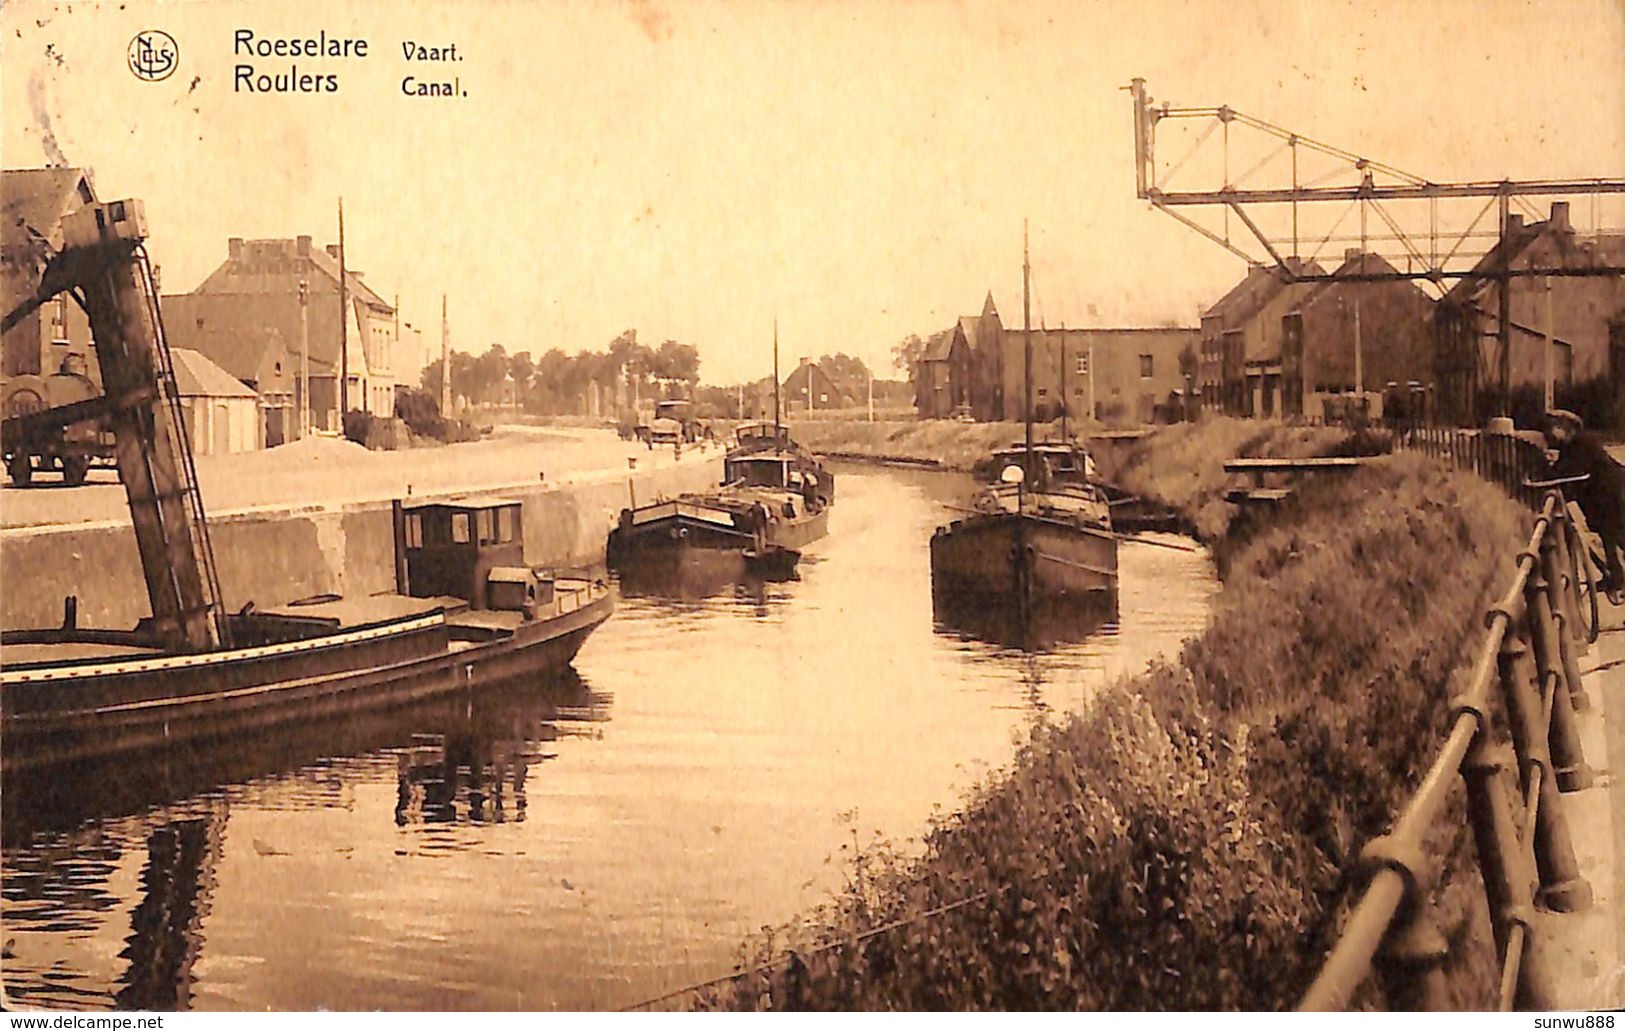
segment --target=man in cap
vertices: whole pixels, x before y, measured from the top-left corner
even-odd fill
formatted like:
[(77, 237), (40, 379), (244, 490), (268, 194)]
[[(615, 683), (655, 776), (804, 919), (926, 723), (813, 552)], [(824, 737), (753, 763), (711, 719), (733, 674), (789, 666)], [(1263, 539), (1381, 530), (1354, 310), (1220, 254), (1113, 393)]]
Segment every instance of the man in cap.
[(1625, 553), (1625, 471), (1594, 435), (1586, 432), (1579, 416), (1567, 410), (1549, 411), (1547, 437), (1556, 453), (1553, 470), (1557, 478), (1586, 477), (1583, 481), (1564, 486), (1565, 495), (1579, 507), (1589, 527), (1601, 537), (1605, 569), (1603, 579), (1598, 586), (1615, 606), (1625, 604), (1625, 571), (1622, 567), (1622, 557)]

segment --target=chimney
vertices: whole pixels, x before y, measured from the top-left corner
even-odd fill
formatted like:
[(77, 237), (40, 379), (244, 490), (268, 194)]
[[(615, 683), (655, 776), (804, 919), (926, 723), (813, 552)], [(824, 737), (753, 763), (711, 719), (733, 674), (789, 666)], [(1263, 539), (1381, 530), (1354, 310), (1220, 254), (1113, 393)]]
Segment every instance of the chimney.
[(807, 366), (812, 364), (812, 359), (809, 357), (801, 357), (799, 360), (799, 364), (802, 366)]
[(1550, 229), (1560, 232), (1567, 232), (1570, 228), (1570, 222), (1569, 218), (1570, 206), (1568, 201), (1554, 201), (1551, 205), (1549, 221), (1548, 225)]
[(230, 238), (228, 242), (228, 254), (230, 259), (236, 260), (242, 257), (243, 246), (244, 242), (242, 238)]
[(1507, 236), (1514, 236), (1523, 230), (1523, 216), (1520, 214), (1513, 213), (1507, 215)]
[(308, 258), (311, 251), (312, 237), (308, 235), (301, 235), (297, 237), (296, 246), (297, 256), (301, 258)]
[(331, 258), (337, 259), (339, 256), (339, 249), (337, 244), (330, 244), (325, 247), (326, 251)]
[(1364, 252), (1359, 248), (1346, 248), (1344, 256), (1345, 264), (1359, 260)]

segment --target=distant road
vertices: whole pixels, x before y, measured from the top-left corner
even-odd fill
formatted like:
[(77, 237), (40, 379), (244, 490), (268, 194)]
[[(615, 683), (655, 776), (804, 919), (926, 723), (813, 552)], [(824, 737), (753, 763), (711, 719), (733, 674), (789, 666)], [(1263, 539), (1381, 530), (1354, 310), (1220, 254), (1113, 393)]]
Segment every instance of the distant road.
[[(517, 426), (500, 428), (489, 438), (476, 442), (392, 452), (370, 451), (350, 442), (331, 438), (314, 438), (256, 452), (196, 458), (206, 511), (215, 516), (268, 507), (332, 506), (407, 496), (409, 486), (414, 495), (483, 491), (534, 483), (544, 475), (547, 483), (564, 483), (585, 476), (604, 476), (626, 471), (628, 458), (636, 458), (639, 468), (670, 465), (675, 461), (671, 448), (651, 450), (635, 442), (621, 441), (612, 430)], [(126, 520), (128, 511), (124, 492), (112, 471), (97, 470), (86, 486), (61, 488), (54, 474), (41, 474), (30, 489), (7, 487), (0, 493), (0, 525), (9, 528)], [(689, 447), (682, 462), (717, 462), (721, 453), (714, 447), (701, 452)]]

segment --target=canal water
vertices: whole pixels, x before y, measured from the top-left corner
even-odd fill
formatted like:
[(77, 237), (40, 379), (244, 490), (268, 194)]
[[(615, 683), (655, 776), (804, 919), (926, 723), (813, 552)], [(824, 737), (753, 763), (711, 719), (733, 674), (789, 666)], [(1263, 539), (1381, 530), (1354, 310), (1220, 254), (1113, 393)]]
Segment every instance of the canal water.
[(750, 587), (700, 583), (674, 595), (626, 595), (562, 681), (234, 743), (230, 749), (78, 772), (40, 784), (4, 784), (3, 977), (12, 1003), (77, 1008), (311, 1009), (594, 1009), (622, 1007), (731, 970), (745, 938), (814, 907), (840, 889), (852, 848), (883, 840), (905, 850), (976, 783), (1007, 762), (1031, 724), (1067, 711), (1201, 629), (1215, 584), (1205, 555), (1138, 544), (1122, 547), (1120, 621), (1081, 641), (1033, 653), (986, 643), (933, 623), (927, 540), (969, 483), (947, 475), (843, 468), (829, 536), (805, 555), (799, 581)]

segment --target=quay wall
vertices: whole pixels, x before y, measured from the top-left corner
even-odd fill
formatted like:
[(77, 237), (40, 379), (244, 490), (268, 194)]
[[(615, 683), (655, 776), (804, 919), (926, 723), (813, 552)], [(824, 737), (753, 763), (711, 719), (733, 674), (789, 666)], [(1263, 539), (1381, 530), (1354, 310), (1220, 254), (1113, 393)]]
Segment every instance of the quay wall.
[[(392, 590), (394, 571), (390, 502), (381, 500), (341, 504), (297, 504), (211, 515), (209, 525), (224, 602), (231, 611), (251, 600), (262, 607), (323, 593), (368, 594)], [(7, 587), (0, 596), (0, 624), (8, 628), (33, 628), (60, 625), (65, 596), (77, 596), (80, 625), (125, 629), (150, 612), (132, 528), (122, 521), (8, 529), (0, 534), (0, 573)], [(470, 492), (471, 496), (499, 496), (524, 502), (523, 533), (526, 561), (534, 565), (569, 567), (600, 563), (608, 530), (630, 497), (627, 472), (584, 475), (562, 485), (526, 484)], [(631, 474), (640, 503), (713, 485), (719, 464), (697, 457), (674, 466), (638, 470)]]

